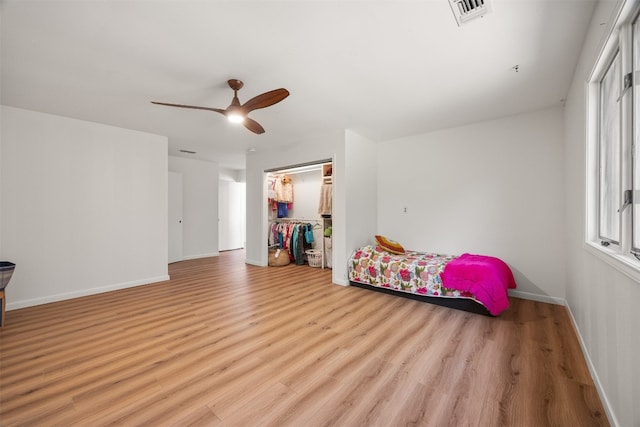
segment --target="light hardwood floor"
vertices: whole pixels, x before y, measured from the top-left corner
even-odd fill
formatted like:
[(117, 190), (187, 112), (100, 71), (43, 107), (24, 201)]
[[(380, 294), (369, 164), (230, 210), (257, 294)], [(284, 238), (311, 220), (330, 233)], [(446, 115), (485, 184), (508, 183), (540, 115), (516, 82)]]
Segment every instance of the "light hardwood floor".
[(217, 257), (171, 264), (171, 281), (7, 312), (6, 325), (0, 332), (0, 426), (98, 426), (102, 425), (249, 426), (590, 426), (609, 425), (564, 307), (512, 298), (510, 309), (495, 319), (357, 288), (332, 285), (330, 271), (303, 266), (261, 268), (244, 264), (244, 251), (231, 251)]

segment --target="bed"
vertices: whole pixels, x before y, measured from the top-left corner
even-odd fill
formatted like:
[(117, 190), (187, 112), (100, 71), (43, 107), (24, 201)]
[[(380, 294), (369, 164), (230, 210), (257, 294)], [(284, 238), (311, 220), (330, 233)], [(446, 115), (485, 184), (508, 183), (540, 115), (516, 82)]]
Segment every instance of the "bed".
[(350, 284), (359, 287), (403, 296), (444, 306), (486, 315), (497, 316), (509, 307), (508, 289), (517, 287), (512, 272), (508, 265), (498, 258), (483, 255), (463, 254), (459, 256), (413, 251), (405, 251), (401, 253), (390, 252), (379, 245), (367, 245), (354, 251), (349, 260), (348, 272)]

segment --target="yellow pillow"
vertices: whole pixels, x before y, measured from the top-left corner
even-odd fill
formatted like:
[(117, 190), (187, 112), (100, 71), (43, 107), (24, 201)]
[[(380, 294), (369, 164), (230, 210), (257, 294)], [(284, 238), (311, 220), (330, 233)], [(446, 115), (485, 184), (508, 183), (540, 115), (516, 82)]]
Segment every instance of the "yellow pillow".
[(405, 249), (397, 242), (380, 235), (375, 235), (375, 238), (379, 246), (386, 251), (395, 254), (405, 254)]

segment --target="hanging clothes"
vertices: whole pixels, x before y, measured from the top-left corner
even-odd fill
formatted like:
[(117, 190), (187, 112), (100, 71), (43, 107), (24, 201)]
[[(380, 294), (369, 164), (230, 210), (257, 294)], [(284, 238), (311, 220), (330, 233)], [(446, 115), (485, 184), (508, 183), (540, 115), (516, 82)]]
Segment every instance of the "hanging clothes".
[(280, 218), (286, 218), (288, 215), (288, 204), (283, 202), (277, 202), (277, 217)]
[(305, 242), (310, 245), (315, 241), (313, 233), (313, 228), (310, 224), (306, 224), (305, 227), (304, 238), (305, 236)]
[(285, 175), (282, 177), (276, 178), (275, 185), (275, 200), (278, 202), (289, 203), (293, 203), (293, 185), (290, 177)]
[(303, 265), (305, 262), (305, 248), (306, 250), (304, 231), (305, 225), (297, 225), (297, 242), (295, 248), (295, 259), (296, 265)]
[(318, 213), (323, 216), (332, 214), (332, 184), (322, 184), (321, 188), (319, 206)]
[(273, 212), (277, 210), (277, 205), (275, 187), (277, 179), (275, 178), (268, 178), (267, 185), (268, 183), (268, 198), (267, 202)]
[(306, 250), (311, 248), (313, 246), (306, 241), (306, 237), (305, 236), (307, 229), (311, 229), (311, 224), (305, 223), (298, 223), (293, 225), (294, 230), (291, 239), (291, 255), (296, 265), (303, 265), (306, 261), (305, 256)]
[(276, 223), (272, 223), (269, 227), (268, 232), (268, 244), (271, 248), (272, 247), (276, 244), (277, 238), (277, 232), (276, 227), (277, 229), (277, 225)]
[(298, 265), (303, 265), (306, 261), (306, 250), (311, 249), (314, 238), (313, 235), (314, 228), (311, 223), (299, 222), (280, 222), (276, 221), (271, 225), (269, 233), (269, 244), (275, 246), (276, 244), (280, 250), (287, 251), (291, 261)]

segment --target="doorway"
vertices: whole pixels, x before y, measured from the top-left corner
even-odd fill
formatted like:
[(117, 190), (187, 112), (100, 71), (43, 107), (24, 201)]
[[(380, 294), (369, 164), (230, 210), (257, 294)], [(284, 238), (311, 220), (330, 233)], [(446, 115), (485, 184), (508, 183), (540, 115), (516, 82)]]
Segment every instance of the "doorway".
[[(333, 264), (332, 245), (332, 212), (333, 186), (332, 159), (326, 159), (306, 163), (264, 170), (264, 178), (267, 191), (267, 229), (263, 231), (268, 235), (266, 251), (278, 248), (288, 253), (292, 261), (301, 265), (307, 263), (311, 267), (331, 268)], [(313, 235), (309, 239), (305, 232), (305, 242), (297, 243), (296, 238), (301, 227)]]
[(219, 217), (218, 221), (219, 251), (240, 249), (245, 247), (246, 237), (246, 183), (242, 182), (226, 181), (221, 180), (219, 183)]
[(180, 261), (183, 259), (183, 227), (182, 223), (183, 215), (183, 177), (181, 173), (173, 172), (169, 171), (168, 176), (168, 263)]

